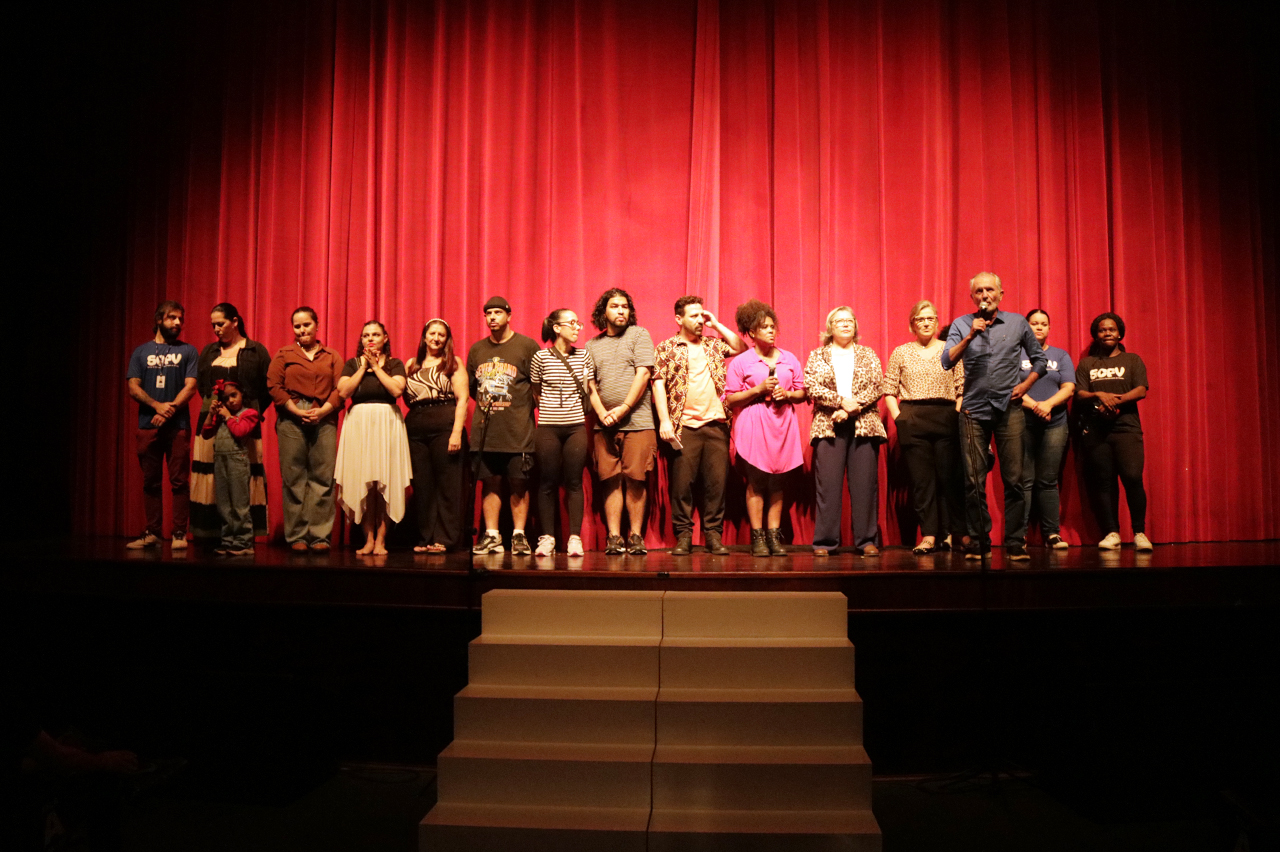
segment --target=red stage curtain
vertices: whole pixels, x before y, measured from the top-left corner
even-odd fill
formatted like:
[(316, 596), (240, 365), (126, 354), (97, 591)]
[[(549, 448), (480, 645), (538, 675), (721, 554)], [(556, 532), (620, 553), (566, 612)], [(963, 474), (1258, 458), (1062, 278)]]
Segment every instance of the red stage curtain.
[[(908, 337), (906, 311), (919, 298), (932, 298), (944, 319), (969, 310), (967, 279), (985, 269), (1003, 277), (1008, 311), (1045, 307), (1053, 316), (1052, 342), (1080, 356), (1093, 315), (1114, 309), (1128, 321), (1127, 346), (1147, 361), (1152, 391), (1144, 404), (1151, 536), (1158, 541), (1276, 538), (1279, 465), (1266, 428), (1278, 422), (1273, 235), (1267, 237), (1251, 54), (1233, 49), (1246, 25), (1192, 4), (977, 0), (918, 2), (648, 0), (433, 2), (406, 0), (229, 3), (177, 23), (166, 79), (130, 101), (128, 187), (118, 239), (105, 246), (85, 331), (95, 425), (76, 446), (76, 529), (90, 533), (136, 533), (143, 514), (123, 372), (129, 351), (148, 336), (155, 303), (175, 297), (188, 306), (188, 341), (206, 344), (208, 307), (227, 299), (248, 318), (250, 335), (273, 349), (290, 343), (289, 311), (304, 302), (320, 311), (323, 341), (349, 354), (364, 319), (385, 320), (398, 358), (409, 359), (425, 319), (441, 315), (452, 322), (462, 352), (484, 332), (480, 305), (493, 293), (512, 300), (514, 328), (535, 338), (544, 313), (566, 305), (585, 318), (603, 288), (628, 288), (655, 340), (674, 332), (671, 303), (684, 292), (699, 293), (724, 322), (752, 295), (772, 302), (781, 318), (780, 344), (804, 359), (832, 306), (850, 303), (881, 360)], [(895, 442), (882, 454), (881, 511), (886, 544), (900, 543), (911, 510)], [(1073, 542), (1097, 540), (1073, 454), (1063, 476), (1063, 527)], [(808, 542), (812, 529), (812, 478), (806, 467), (789, 492), (795, 542)], [(655, 477), (650, 542), (670, 539), (664, 476)], [(731, 498), (729, 541), (746, 537), (740, 488)], [(273, 522), (280, 519), (274, 436), (267, 433)], [(991, 510), (1001, 534), (998, 476), (993, 476)], [(603, 539), (589, 524), (588, 547)]]

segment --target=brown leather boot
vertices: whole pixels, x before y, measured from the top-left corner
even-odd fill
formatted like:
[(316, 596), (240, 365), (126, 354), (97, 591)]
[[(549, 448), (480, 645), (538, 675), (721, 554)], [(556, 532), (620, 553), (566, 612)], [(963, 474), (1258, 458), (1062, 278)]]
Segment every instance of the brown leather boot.
[(721, 537), (721, 533), (712, 531), (707, 531), (704, 536), (707, 549), (711, 554), (723, 556), (730, 553), (729, 549), (722, 543)]

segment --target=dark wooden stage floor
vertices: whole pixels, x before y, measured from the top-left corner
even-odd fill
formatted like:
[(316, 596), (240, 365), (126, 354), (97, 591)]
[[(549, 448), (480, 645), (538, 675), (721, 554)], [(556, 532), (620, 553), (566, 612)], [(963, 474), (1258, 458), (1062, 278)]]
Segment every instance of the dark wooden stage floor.
[(379, 557), (361, 557), (346, 549), (324, 554), (296, 554), (282, 547), (259, 545), (252, 557), (221, 558), (195, 547), (175, 555), (168, 546), (129, 552), (120, 538), (83, 538), (54, 546), (19, 550), (17, 560), (28, 568), (8, 577), (31, 593), (264, 604), (450, 608), (475, 609), (483, 592), (495, 588), (675, 589), (680, 590), (837, 590), (847, 594), (851, 611), (903, 611), (1264, 605), (1280, 603), (1280, 541), (1164, 544), (1151, 553), (1077, 546), (1063, 552), (1032, 547), (1030, 562), (1010, 562), (998, 546), (987, 562), (968, 561), (953, 552), (916, 556), (905, 548), (889, 547), (878, 558), (864, 558), (846, 550), (821, 558), (800, 547), (785, 557), (755, 558), (742, 547), (721, 558), (697, 548), (690, 557), (674, 557), (663, 549), (641, 557), (589, 553), (584, 557), (514, 557), (509, 553), (479, 557), (468, 554), (428, 555), (402, 551)]
[(849, 598), (849, 637), (857, 649), (857, 687), (865, 702), (866, 744), (879, 772), (936, 772), (990, 760), (992, 749), (1018, 765), (1062, 773), (1114, 771), (1116, 779), (1192, 777), (1221, 789), (1269, 774), (1280, 751), (1280, 668), (1280, 542), (1161, 544), (1150, 554), (1082, 547), (1054, 552), (1034, 548), (1030, 562), (1010, 563), (999, 548), (985, 566), (949, 553), (918, 557), (899, 547), (867, 560), (847, 551), (821, 559), (801, 549), (785, 557), (756, 559), (740, 549), (725, 557), (653, 552), (644, 557), (523, 558), (393, 554), (365, 559), (343, 550), (319, 557), (261, 545), (252, 558), (220, 559), (195, 549), (175, 558), (168, 548), (127, 552), (124, 538), (84, 539), (14, 547), (0, 578), (0, 606), (17, 641), (9, 647), (29, 668), (31, 688), (59, 717), (151, 754), (182, 756), (235, 789), (245, 762), (271, 760), (304, 767), (322, 759), (430, 763), (452, 737), (452, 696), (467, 684), (467, 645), (480, 631), (480, 596), (494, 588), (841, 591)]

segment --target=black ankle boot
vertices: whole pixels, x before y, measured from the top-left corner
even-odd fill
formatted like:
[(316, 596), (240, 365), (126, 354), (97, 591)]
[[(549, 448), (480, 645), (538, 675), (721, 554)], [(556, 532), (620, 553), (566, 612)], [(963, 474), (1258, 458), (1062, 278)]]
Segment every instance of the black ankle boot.
[(770, 547), (766, 542), (766, 535), (764, 529), (751, 529), (751, 553), (753, 557), (767, 557), (771, 555)]
[(788, 553), (783, 545), (780, 528), (767, 529), (766, 537), (769, 554), (773, 556), (783, 556)]

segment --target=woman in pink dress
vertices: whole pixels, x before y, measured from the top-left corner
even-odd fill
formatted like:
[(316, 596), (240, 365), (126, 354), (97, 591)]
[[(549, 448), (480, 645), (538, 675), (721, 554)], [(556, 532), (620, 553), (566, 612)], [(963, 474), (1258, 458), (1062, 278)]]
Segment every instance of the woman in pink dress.
[(753, 556), (780, 556), (786, 553), (781, 536), (781, 522), (783, 507), (783, 475), (803, 464), (803, 445), (793, 404), (805, 400), (803, 369), (793, 354), (775, 346), (778, 323), (776, 314), (770, 306), (753, 299), (737, 308), (736, 321), (739, 332), (750, 336), (754, 347), (733, 358), (728, 368), (725, 390), (727, 403), (735, 409), (733, 436), (738, 458), (744, 463), (747, 481), (746, 503), (750, 523)]

